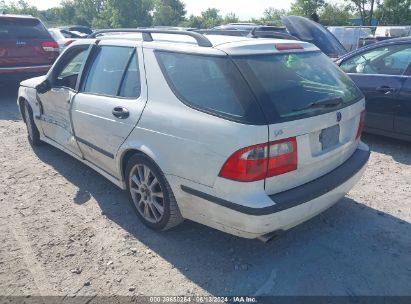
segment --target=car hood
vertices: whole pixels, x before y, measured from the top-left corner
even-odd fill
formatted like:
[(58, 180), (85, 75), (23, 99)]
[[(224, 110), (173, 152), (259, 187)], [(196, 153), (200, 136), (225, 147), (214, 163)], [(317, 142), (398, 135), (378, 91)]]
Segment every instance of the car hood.
[(41, 76), (25, 80), (20, 83), (21, 86), (27, 87), (34, 88), (45, 80), (47, 77), (48, 76), (45, 75)]
[(288, 31), (291, 35), (296, 37), (301, 40), (312, 43), (318, 47), (322, 51), (327, 55), (332, 58), (337, 58), (347, 53), (346, 49), (344, 47), (333, 34), (320, 24), (306, 18), (299, 16), (283, 16), (281, 18), (283, 23), (286, 27)]

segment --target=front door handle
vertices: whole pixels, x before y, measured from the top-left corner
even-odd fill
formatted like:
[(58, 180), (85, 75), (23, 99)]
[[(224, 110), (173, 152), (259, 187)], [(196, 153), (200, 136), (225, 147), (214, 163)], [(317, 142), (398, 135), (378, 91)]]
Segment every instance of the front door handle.
[(377, 91), (386, 95), (396, 92), (396, 88), (391, 87), (387, 86), (381, 86), (376, 88)]
[(122, 107), (115, 107), (112, 111), (113, 116), (114, 116), (120, 119), (124, 119), (128, 118), (130, 114), (128, 110), (126, 108)]

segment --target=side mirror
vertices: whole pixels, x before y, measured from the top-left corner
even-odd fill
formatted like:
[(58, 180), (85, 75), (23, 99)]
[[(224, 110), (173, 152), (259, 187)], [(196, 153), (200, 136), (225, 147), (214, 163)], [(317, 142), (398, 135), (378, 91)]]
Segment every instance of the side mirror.
[(36, 86), (36, 90), (39, 94), (43, 94), (51, 90), (51, 84), (49, 80), (47, 79), (46, 78), (43, 82)]

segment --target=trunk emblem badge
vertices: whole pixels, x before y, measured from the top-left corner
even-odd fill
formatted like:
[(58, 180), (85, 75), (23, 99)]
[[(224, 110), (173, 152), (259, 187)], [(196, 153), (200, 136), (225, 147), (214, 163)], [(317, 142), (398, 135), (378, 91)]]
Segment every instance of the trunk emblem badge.
[(337, 112), (336, 117), (337, 115), (337, 122), (340, 122), (342, 119), (342, 113), (341, 112)]

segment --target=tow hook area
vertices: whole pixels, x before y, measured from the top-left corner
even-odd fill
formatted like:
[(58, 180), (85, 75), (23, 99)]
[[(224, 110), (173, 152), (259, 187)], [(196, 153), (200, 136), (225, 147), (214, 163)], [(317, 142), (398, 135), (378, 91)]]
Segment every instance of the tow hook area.
[(261, 236), (257, 238), (259, 240), (265, 243), (267, 243), (269, 242), (280, 235), (285, 231), (283, 230), (278, 230), (271, 232), (267, 234)]

